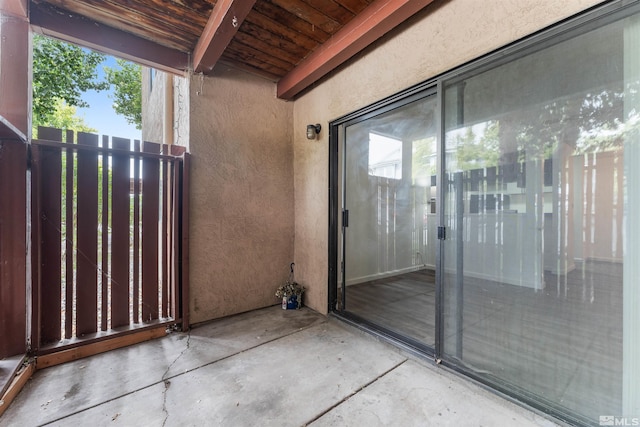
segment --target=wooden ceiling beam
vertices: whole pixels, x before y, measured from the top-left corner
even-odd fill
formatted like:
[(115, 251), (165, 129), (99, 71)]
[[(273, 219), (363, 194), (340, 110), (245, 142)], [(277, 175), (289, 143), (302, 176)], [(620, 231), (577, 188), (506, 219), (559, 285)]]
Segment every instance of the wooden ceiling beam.
[(80, 15), (45, 4), (32, 2), (30, 9), (30, 20), (32, 29), (36, 32), (70, 42), (157, 69), (180, 75), (189, 68), (189, 53), (179, 51), (100, 23)]
[(280, 80), (277, 85), (277, 94), (280, 99), (291, 99), (303, 90), (346, 61), (354, 55), (428, 5), (434, 0), (376, 0), (317, 49)]
[(28, 13), (27, 0), (0, 0), (0, 13), (11, 16), (22, 18), (26, 18)]
[[(23, 141), (27, 140), (30, 113), (29, 96), (28, 98), (30, 77), (29, 68), (29, 27), (26, 4), (23, 0), (0, 0), (0, 139), (18, 139)], [(3, 355), (3, 345), (0, 343), (0, 359)]]
[(207, 73), (211, 71), (224, 52), (238, 30), (240, 26), (255, 4), (256, 0), (218, 0), (206, 25), (200, 38), (197, 43), (193, 53), (193, 65), (194, 71)]

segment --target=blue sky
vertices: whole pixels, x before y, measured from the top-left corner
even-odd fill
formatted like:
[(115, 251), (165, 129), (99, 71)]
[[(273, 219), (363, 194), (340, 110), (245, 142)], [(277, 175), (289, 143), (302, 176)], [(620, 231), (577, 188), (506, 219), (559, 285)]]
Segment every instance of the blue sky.
[[(111, 96), (112, 90), (99, 92), (93, 91), (86, 92), (82, 97), (90, 106), (90, 108), (77, 108), (77, 115), (84, 118), (86, 124), (98, 130), (98, 134), (133, 139), (141, 139), (141, 131), (136, 129), (134, 125), (130, 125), (123, 116), (117, 115), (112, 107), (113, 99)], [(117, 67), (115, 58), (107, 55), (107, 59), (98, 67), (99, 79), (104, 79), (103, 66)]]

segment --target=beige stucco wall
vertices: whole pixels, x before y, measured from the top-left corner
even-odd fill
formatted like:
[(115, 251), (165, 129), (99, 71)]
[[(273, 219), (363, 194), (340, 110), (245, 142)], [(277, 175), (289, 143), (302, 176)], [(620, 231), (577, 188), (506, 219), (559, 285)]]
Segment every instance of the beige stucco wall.
[[(328, 284), (328, 195), (328, 122), (420, 82), (426, 80), (599, 3), (598, 0), (452, 0), (437, 2), (438, 7), (428, 8), (357, 56), (336, 72), (295, 101), (293, 115), (294, 182), (295, 188), (295, 260), (297, 268), (297, 279), (308, 287), (305, 301), (308, 306), (323, 313), (327, 312)], [(323, 129), (319, 141), (309, 142), (305, 137), (305, 126), (309, 123), (322, 123)]]
[[(322, 313), (327, 312), (328, 276), (328, 122), (462, 64), (596, 4), (600, 0), (449, 0), (436, 3), (378, 41), (292, 102), (277, 100), (272, 82), (223, 66), (217, 67), (209, 78), (194, 75), (185, 79), (174, 79), (174, 140), (181, 145), (187, 145), (192, 155), (190, 251), (191, 299), (191, 320), (195, 323), (277, 303), (273, 293), (287, 276), (289, 263), (295, 260), (297, 280), (306, 286), (305, 304)], [(154, 79), (154, 90), (146, 99), (143, 139), (162, 142), (162, 125), (154, 119), (162, 119), (164, 78)], [(310, 141), (305, 138), (306, 124), (321, 123), (323, 127), (318, 140)]]
[(173, 100), (173, 143), (185, 147), (189, 151), (190, 123), (190, 86), (191, 76), (173, 76), (173, 90), (172, 94)]
[(293, 104), (277, 99), (273, 83), (237, 70), (216, 67), (212, 76), (201, 78), (197, 74), (190, 79), (189, 147), (192, 157), (190, 206), (190, 258), (191, 322), (195, 323), (278, 303), (274, 295), (276, 288), (287, 278), (294, 251), (293, 151), (291, 130)]
[[(164, 73), (143, 66), (142, 71), (142, 121), (143, 125), (142, 130), (142, 139), (146, 141), (159, 143), (163, 143), (164, 97), (164, 86), (165, 82)], [(153, 86), (151, 83), (150, 73), (154, 73), (153, 82)]]
[[(142, 67), (142, 140), (151, 142), (180, 145), (189, 148), (189, 88), (191, 77), (187, 76), (172, 75), (158, 70)], [(171, 121), (167, 127), (165, 123), (166, 119)], [(172, 86), (167, 91), (167, 85)]]

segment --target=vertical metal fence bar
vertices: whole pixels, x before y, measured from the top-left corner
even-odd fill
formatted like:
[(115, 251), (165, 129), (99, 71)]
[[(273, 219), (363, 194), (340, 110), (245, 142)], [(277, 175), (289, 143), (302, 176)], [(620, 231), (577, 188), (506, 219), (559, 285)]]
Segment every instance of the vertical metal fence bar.
[(177, 296), (177, 292), (179, 280), (178, 278), (179, 270), (177, 263), (179, 250), (179, 223), (178, 186), (180, 181), (178, 172), (180, 161), (177, 160), (171, 163), (172, 175), (171, 187), (172, 191), (170, 222), (170, 253), (169, 257), (170, 269), (169, 304), (168, 315), (174, 318), (179, 317), (177, 306), (178, 301)]
[(181, 214), (180, 218), (177, 224), (180, 230), (181, 240), (181, 247), (179, 259), (180, 261), (180, 284), (179, 289), (180, 293), (182, 325), (182, 330), (186, 332), (189, 328), (189, 201), (190, 181), (189, 177), (190, 163), (190, 153), (184, 153), (181, 171), (181, 192), (180, 196)]
[[(72, 337), (73, 327), (73, 309), (72, 311), (74, 288), (74, 265), (73, 261), (74, 243), (73, 235), (74, 227), (73, 205), (74, 199), (74, 160), (75, 154), (72, 150), (66, 149), (66, 158), (65, 173), (66, 177), (65, 196), (65, 217), (66, 222), (65, 227), (66, 232), (65, 241), (65, 327), (64, 338), (68, 339)], [(67, 131), (66, 141), (73, 141), (74, 135), (74, 131)]]
[[(171, 181), (170, 216), (169, 221), (170, 229), (169, 234), (170, 238), (168, 259), (170, 280), (168, 297), (169, 301), (168, 315), (176, 319), (180, 317), (180, 310), (179, 305), (180, 297), (179, 293), (180, 283), (180, 268), (179, 264), (181, 247), (180, 216), (181, 212), (180, 199), (181, 171), (182, 159), (175, 157), (170, 165), (171, 171)], [(169, 148), (171, 156), (182, 156), (185, 152), (185, 147), (173, 145)]]
[[(102, 231), (102, 242), (101, 281), (102, 285), (101, 292), (101, 323), (100, 327), (102, 331), (106, 331), (108, 327), (109, 310), (108, 289), (110, 285), (109, 246), (109, 239), (110, 235), (109, 230), (109, 209), (110, 189), (109, 184), (110, 180), (109, 165), (109, 157), (106, 153), (102, 153)], [(102, 141), (102, 147), (108, 147), (109, 143), (109, 136), (103, 136)]]
[[(40, 211), (39, 216), (41, 223), (41, 300), (42, 304), (40, 324), (41, 332), (41, 344), (51, 343), (61, 339), (61, 211), (61, 175), (62, 171), (61, 158), (61, 150), (57, 148), (47, 148), (40, 151), (39, 167), (41, 175), (38, 183), (41, 189)], [(40, 128), (38, 134), (42, 137), (59, 142), (62, 138), (62, 131), (48, 128)]]
[[(40, 198), (41, 188), (40, 183), (41, 179), (40, 166), (40, 159), (41, 147), (32, 145), (31, 147), (30, 176), (32, 190), (31, 195), (31, 261), (32, 289), (31, 293), (32, 303), (32, 308), (31, 319), (32, 325), (30, 334), (32, 349), (36, 351), (40, 348), (41, 338), (42, 308), (41, 299), (42, 285), (41, 262), (42, 258), (41, 249), (41, 226), (40, 215), (41, 207)], [(4, 171), (9, 168), (3, 168)]]
[[(143, 322), (158, 319), (158, 247), (159, 195), (160, 166), (159, 160), (146, 157), (143, 161), (143, 179), (142, 222), (143, 231), (142, 244), (142, 297), (143, 305), (142, 310)], [(155, 143), (143, 142), (143, 153), (160, 153), (161, 146)]]
[[(129, 252), (130, 200), (129, 196), (130, 190), (130, 155), (117, 153), (112, 155), (112, 230), (111, 253), (111, 329), (129, 325)], [(130, 150), (130, 140), (119, 138), (112, 138), (113, 148), (120, 150)]]
[[(169, 216), (170, 186), (169, 170), (167, 160), (162, 160), (161, 164), (162, 184), (162, 195), (160, 203), (162, 208), (161, 229), (160, 257), (161, 263), (161, 299), (159, 316), (163, 317), (167, 317), (167, 310), (169, 279), (168, 271), (169, 261), (168, 234)], [(163, 153), (168, 153), (168, 144), (163, 145)]]
[[(77, 184), (77, 249), (76, 300), (76, 336), (97, 332), (97, 268), (98, 226), (98, 158), (97, 151), (79, 150), (77, 154), (77, 174), (79, 178)], [(98, 135), (80, 132), (77, 136), (79, 145), (98, 147)]]
[[(140, 159), (134, 158), (133, 194), (133, 201), (134, 205), (133, 214), (133, 251), (134, 255), (133, 264), (133, 322), (137, 324), (140, 320), (140, 260)], [(134, 152), (140, 152), (140, 141), (134, 140)]]

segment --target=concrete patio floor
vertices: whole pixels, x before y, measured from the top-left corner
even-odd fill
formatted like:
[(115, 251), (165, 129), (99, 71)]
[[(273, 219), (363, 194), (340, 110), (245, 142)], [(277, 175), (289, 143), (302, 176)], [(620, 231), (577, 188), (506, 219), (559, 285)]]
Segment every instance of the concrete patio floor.
[(235, 426), (371, 426), (393, 425), (412, 426), (554, 426), (551, 421), (503, 399), (452, 373), (423, 361), (335, 319), (327, 318), (308, 309), (284, 311), (278, 306), (218, 320), (193, 329), (188, 333), (172, 333), (166, 337), (39, 371), (32, 378), (0, 420), (2, 426), (68, 425), (115, 426), (191, 426), (212, 425)]

